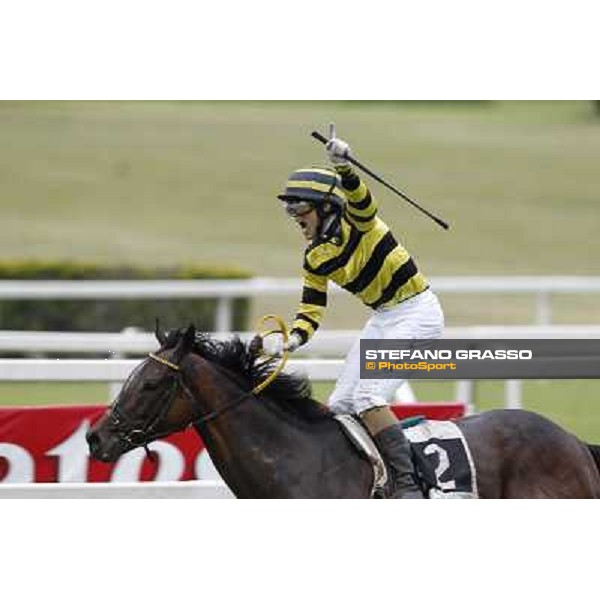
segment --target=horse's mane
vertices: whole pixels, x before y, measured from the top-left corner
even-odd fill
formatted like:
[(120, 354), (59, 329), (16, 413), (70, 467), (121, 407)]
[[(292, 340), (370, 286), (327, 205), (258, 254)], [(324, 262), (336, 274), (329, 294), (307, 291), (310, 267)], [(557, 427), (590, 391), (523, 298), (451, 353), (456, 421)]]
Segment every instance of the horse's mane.
[[(262, 382), (275, 370), (276, 366), (272, 361), (266, 362), (258, 356), (237, 335), (229, 340), (217, 340), (204, 333), (197, 332), (192, 351), (206, 360), (225, 369), (234, 375), (244, 390), (249, 391)], [(331, 418), (332, 414), (325, 406), (312, 398), (312, 387), (308, 378), (302, 375), (282, 372), (262, 391), (258, 395), (262, 398), (271, 400), (287, 412), (307, 421), (313, 422)], [(169, 333), (164, 347), (171, 347), (175, 345), (184, 331), (178, 330)]]

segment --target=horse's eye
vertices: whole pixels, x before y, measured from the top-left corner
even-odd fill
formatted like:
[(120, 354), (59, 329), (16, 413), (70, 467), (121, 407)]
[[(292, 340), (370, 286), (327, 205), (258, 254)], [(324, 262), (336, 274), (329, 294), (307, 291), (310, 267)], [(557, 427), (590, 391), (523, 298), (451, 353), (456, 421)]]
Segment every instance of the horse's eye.
[(147, 390), (149, 391), (153, 391), (159, 388), (161, 384), (161, 380), (156, 380), (158, 381), (148, 381), (144, 383), (142, 389), (143, 391)]

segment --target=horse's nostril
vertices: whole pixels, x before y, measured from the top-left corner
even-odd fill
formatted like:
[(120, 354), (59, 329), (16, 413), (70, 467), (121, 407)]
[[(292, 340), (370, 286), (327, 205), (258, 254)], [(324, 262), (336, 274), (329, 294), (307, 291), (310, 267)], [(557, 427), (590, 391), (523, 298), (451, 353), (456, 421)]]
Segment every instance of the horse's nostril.
[(93, 455), (97, 452), (100, 442), (99, 437), (96, 433), (90, 432), (86, 435), (86, 439), (91, 453)]

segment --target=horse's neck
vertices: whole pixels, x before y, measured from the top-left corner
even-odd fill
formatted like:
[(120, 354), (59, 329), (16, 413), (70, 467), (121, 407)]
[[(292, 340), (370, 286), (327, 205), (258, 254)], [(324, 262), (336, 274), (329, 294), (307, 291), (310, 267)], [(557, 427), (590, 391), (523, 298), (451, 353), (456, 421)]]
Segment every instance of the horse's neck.
[[(280, 418), (264, 400), (249, 396), (247, 400), (204, 426), (197, 427), (215, 466), (223, 478), (238, 497), (283, 497), (293, 494), (293, 480), (298, 478), (300, 472), (311, 468), (311, 464), (318, 465), (322, 464), (323, 427), (313, 429), (302, 427), (292, 421)], [(236, 398), (230, 395), (224, 402), (234, 402)]]
[[(271, 402), (248, 395), (247, 399), (208, 423), (196, 427), (204, 442), (215, 466), (236, 496), (261, 498), (278, 497), (341, 497), (345, 495), (356, 497), (362, 494), (353, 490), (353, 477), (365, 478), (363, 461), (355, 455), (333, 420), (313, 425), (291, 418), (283, 418), (282, 410)], [(197, 385), (194, 391), (203, 413), (224, 408), (247, 392), (218, 370), (213, 369), (201, 388)], [(328, 479), (328, 471), (340, 481)], [(349, 466), (349, 472), (344, 473), (344, 466)]]

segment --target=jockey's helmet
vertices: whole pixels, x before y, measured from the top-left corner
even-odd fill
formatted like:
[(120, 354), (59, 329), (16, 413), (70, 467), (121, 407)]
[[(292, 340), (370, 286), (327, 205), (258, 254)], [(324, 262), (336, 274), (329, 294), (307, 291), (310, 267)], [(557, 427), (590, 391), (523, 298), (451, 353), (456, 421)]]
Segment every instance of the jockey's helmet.
[(286, 203), (286, 211), (293, 216), (299, 216), (315, 208), (321, 216), (334, 212), (341, 213), (346, 201), (344, 193), (340, 186), (340, 179), (338, 174), (332, 169), (325, 167), (309, 167), (294, 171), (290, 176), (283, 192), (277, 197)]

